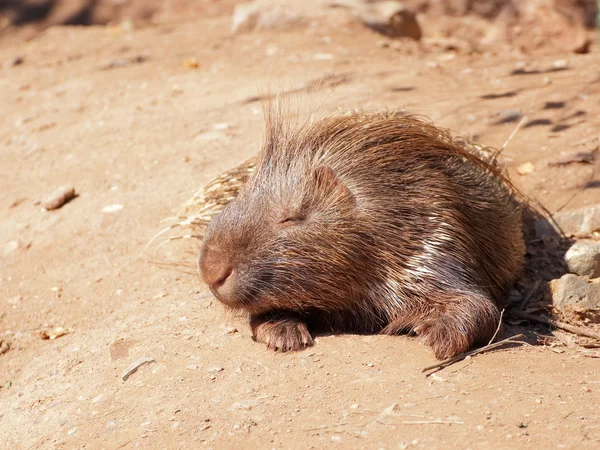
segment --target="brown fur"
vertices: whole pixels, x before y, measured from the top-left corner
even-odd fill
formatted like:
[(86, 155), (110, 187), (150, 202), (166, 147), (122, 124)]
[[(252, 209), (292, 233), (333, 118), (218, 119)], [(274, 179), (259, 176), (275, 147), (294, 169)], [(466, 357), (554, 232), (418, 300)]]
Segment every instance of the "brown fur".
[(268, 112), (266, 138), (253, 175), (237, 197), (208, 226), (200, 255), (200, 271), (215, 296), (227, 306), (249, 312), (254, 338), (278, 350), (298, 350), (314, 344), (309, 330), (397, 333), (415, 332), (432, 348), (437, 358), (453, 356), (490, 339), (499, 323), (499, 304), (503, 291), (517, 279), (523, 260), (524, 252), (520, 209), (509, 182), (495, 167), (466, 150), (465, 145), (451, 139), (447, 133), (417, 118), (384, 114), (351, 114), (294, 127), (277, 112)]

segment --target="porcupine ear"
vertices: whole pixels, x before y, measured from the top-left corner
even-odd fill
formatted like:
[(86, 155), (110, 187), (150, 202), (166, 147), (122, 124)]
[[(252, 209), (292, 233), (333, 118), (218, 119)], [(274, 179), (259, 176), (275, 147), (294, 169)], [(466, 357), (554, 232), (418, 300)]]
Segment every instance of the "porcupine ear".
[(341, 199), (355, 203), (355, 197), (347, 186), (337, 175), (331, 167), (327, 166), (319, 166), (314, 170), (314, 175), (317, 191), (329, 196), (334, 196), (339, 199)]

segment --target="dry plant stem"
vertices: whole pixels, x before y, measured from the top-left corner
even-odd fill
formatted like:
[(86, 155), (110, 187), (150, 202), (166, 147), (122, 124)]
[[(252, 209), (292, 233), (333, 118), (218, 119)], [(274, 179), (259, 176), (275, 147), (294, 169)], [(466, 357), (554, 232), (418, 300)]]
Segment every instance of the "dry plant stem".
[(550, 325), (555, 328), (559, 329), (575, 334), (586, 337), (595, 339), (600, 341), (600, 333), (589, 330), (585, 328), (572, 325), (559, 321), (554, 320), (543, 316), (536, 316), (516, 311), (512, 313), (518, 317), (543, 324)]
[(502, 309), (499, 320), (498, 325), (496, 329), (494, 334), (488, 343), (488, 345), (492, 344), (495, 339), (497, 336), (502, 324), (503, 317), (505, 310), (506, 309)]
[(541, 284), (541, 280), (536, 280), (533, 286), (529, 291), (524, 297), (520, 303), (518, 310), (523, 310), (525, 307), (533, 297), (534, 295), (538, 290)]
[[(447, 359), (438, 363), (424, 368), (421, 372), (438, 369), (434, 371), (440, 370), (449, 366), (455, 363), (463, 360), (467, 357), (486, 352), (510, 343), (517, 344), (525, 345), (526, 343), (515, 339), (526, 337), (522, 334), (516, 335), (492, 344), (489, 344), (483, 347), (475, 349)], [(435, 372), (430, 373), (426, 375), (428, 376)]]
[(318, 427), (305, 429), (303, 430), (307, 431), (317, 431), (332, 428), (334, 428), (347, 425), (348, 424), (347, 422), (343, 422), (343, 423), (334, 424), (330, 425), (326, 425)]
[(529, 111), (521, 119), (511, 134), (502, 146), (498, 151), (494, 153), (493, 158), (494, 162), (500, 154), (505, 150), (510, 142), (514, 137), (518, 131), (522, 126), (524, 124), (533, 108), (533, 105), (537, 96), (537, 89), (534, 93), (533, 97), (529, 106)]
[(581, 140), (571, 143), (570, 146), (578, 146), (582, 145), (598, 140), (599, 140), (600, 143), (600, 136), (590, 136), (592, 137), (585, 138)]
[(445, 425), (456, 424), (464, 424), (464, 422), (460, 421), (437, 420), (426, 420), (424, 421), (406, 421), (402, 422), (402, 424), (409, 425), (430, 424), (441, 424)]

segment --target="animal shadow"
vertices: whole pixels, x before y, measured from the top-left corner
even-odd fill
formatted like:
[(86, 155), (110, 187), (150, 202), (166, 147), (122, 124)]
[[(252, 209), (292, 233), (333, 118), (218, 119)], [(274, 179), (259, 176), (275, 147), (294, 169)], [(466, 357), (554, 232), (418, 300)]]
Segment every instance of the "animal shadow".
[(506, 295), (504, 306), (505, 310), (502, 330), (498, 340), (522, 334), (525, 342), (534, 345), (538, 344), (544, 340), (543, 336), (548, 334), (549, 330), (548, 325), (544, 323), (551, 309), (552, 299), (549, 287), (549, 281), (560, 278), (569, 272), (564, 258), (567, 251), (574, 241), (566, 237), (554, 222), (529, 206), (524, 213), (524, 235), (526, 243), (526, 252), (524, 266), (520, 277), (513, 290)]

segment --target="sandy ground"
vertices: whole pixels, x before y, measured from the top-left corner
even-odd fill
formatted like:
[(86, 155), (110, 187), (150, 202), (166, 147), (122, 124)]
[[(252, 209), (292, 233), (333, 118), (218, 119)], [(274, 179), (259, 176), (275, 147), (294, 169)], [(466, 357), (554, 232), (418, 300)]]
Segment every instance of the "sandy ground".
[[(430, 350), (408, 336), (320, 336), (315, 347), (296, 354), (276, 354), (253, 342), (245, 322), (224, 312), (192, 270), (158, 267), (147, 258), (179, 261), (192, 268), (197, 244), (163, 246), (157, 256), (143, 247), (194, 189), (257, 151), (262, 135), (261, 104), (252, 98), (269, 86), (292, 91), (325, 79), (309, 96), (325, 102), (324, 108), (406, 108), (488, 145), (501, 146), (516, 127), (515, 112), (527, 113), (526, 121), (503, 154), (516, 183), (552, 211), (577, 208), (600, 201), (593, 164), (553, 165), (577, 152), (591, 152), (600, 127), (600, 55), (563, 53), (540, 56), (506, 52), (470, 54), (404, 44), (385, 46), (385, 38), (352, 23), (321, 23), (309, 27), (229, 36), (230, 17), (218, 16), (134, 29), (91, 27), (51, 28), (29, 42), (9, 37), (0, 42), (0, 279), (0, 338), (10, 343), (10, 350), (0, 356), (0, 447), (9, 449), (134, 448), (492, 448), (600, 448), (600, 361), (572, 348), (522, 347), (486, 353), (427, 377), (420, 370), (435, 362)], [(35, 202), (65, 183), (73, 185), (81, 195), (58, 211), (44, 212)], [(68, 327), (73, 332), (54, 340), (40, 339), (40, 330)], [(120, 374), (141, 356), (154, 359), (123, 381)], [(515, 167), (530, 161), (536, 170), (525, 176), (515, 175)], [(199, 62), (196, 69), (184, 65), (190, 57)], [(119, 211), (103, 212), (110, 205), (123, 205)], [(307, 96), (302, 92), (289, 94), (290, 100)]]

